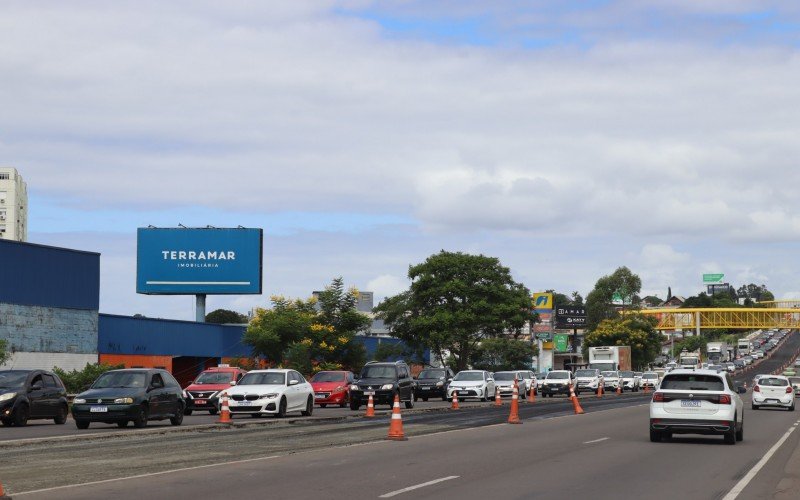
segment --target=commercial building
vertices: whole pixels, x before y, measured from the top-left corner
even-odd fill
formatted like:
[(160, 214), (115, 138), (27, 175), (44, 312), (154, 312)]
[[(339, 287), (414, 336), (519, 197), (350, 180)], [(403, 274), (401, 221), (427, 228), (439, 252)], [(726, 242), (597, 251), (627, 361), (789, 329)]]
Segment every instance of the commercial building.
[[(14, 168), (0, 166), (0, 239), (19, 241), (27, 241), (27, 212), (28, 206), (27, 187), (18, 171)], [(5, 265), (1, 260), (0, 265)]]

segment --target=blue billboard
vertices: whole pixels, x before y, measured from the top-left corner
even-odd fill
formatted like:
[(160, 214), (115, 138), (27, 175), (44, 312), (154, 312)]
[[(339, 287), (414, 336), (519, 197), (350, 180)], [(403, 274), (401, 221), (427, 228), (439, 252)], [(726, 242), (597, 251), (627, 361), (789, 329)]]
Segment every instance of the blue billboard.
[(137, 293), (148, 294), (262, 294), (262, 261), (263, 233), (262, 229), (242, 228), (137, 228)]

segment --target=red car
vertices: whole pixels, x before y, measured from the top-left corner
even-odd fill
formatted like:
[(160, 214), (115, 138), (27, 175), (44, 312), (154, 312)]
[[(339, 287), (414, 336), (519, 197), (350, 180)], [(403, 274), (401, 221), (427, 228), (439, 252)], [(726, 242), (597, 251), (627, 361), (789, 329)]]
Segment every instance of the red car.
[(324, 409), (329, 404), (334, 405), (338, 405), (343, 408), (349, 404), (350, 398), (350, 392), (349, 388), (350, 384), (354, 383), (355, 377), (352, 372), (344, 371), (320, 371), (312, 377), (311, 384), (315, 394), (315, 403)]
[(217, 413), (220, 406), (219, 396), (222, 391), (229, 389), (247, 372), (241, 368), (222, 365), (204, 370), (183, 392), (186, 403), (184, 414), (191, 415), (193, 411), (207, 411), (213, 415)]

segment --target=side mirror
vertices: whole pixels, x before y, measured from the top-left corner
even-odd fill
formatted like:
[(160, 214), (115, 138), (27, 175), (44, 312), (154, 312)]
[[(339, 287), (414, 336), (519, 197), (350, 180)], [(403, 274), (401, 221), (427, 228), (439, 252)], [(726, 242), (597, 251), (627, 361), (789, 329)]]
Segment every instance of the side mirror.
[(293, 379), (289, 381), (288, 385), (291, 386), (297, 385), (299, 383), (298, 381)]
[(738, 387), (737, 388), (737, 393), (740, 394), (746, 394), (747, 392), (746, 388), (740, 386)]
[(237, 381), (235, 380), (231, 380), (230, 383), (231, 386), (235, 386), (237, 383)]

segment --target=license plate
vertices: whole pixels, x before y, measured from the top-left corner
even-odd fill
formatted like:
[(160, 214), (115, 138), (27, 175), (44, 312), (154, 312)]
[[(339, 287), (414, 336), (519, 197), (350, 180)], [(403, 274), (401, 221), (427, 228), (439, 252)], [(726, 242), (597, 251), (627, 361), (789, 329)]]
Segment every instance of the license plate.
[(107, 412), (108, 410), (107, 406), (94, 406), (90, 407), (90, 412), (94, 413), (98, 413)]
[(701, 401), (687, 400), (681, 400), (681, 407), (701, 407)]
[(315, 398), (318, 399), (325, 399), (326, 395), (322, 394), (315, 394)]
[(237, 403), (237, 406), (253, 406), (253, 402), (249, 401), (242, 401)]
[(375, 391), (364, 391), (364, 395), (366, 396), (370, 396), (370, 395), (374, 396), (375, 395)]
[(207, 404), (207, 400), (199, 399), (197, 399), (194, 401), (196, 405), (203, 405)]
[(422, 387), (420, 388), (424, 391), (430, 390), (430, 387)]
[(458, 394), (461, 395), (468, 395), (469, 393), (469, 391), (458, 391)]

